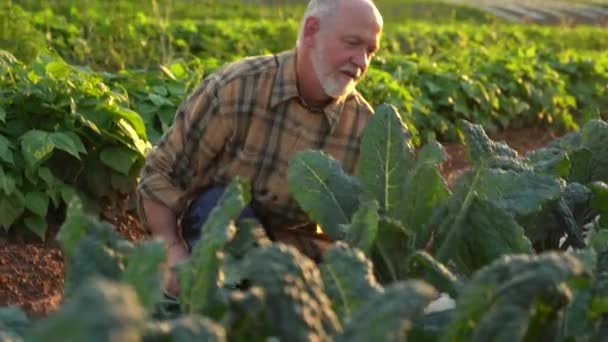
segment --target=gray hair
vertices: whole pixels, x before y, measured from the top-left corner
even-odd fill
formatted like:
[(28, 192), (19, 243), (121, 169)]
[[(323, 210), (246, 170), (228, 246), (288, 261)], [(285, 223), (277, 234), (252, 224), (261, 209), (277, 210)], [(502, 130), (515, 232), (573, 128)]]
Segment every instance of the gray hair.
[(307, 18), (313, 16), (322, 19), (327, 18), (330, 14), (334, 13), (338, 5), (341, 0), (310, 0), (308, 4), (307, 8), (304, 14), (300, 28), (297, 40), (297, 45), (299, 46), (301, 38), (303, 34), (304, 24)]

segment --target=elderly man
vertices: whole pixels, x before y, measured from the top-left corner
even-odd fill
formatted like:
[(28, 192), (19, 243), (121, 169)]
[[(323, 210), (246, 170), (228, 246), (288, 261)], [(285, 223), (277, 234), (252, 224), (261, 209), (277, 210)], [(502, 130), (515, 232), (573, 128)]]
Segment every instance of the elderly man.
[[(172, 266), (186, 259), (192, 246), (199, 237), (198, 229), (221, 195), (225, 186), (236, 176), (248, 177), (252, 186), (252, 202), (240, 217), (256, 217), (262, 222), (271, 238), (294, 245), (312, 258), (318, 258), (320, 252), (307, 238), (310, 234), (298, 234), (298, 229), (285, 229), (309, 221), (287, 191), (287, 170), (289, 157), (307, 148), (322, 150), (341, 162), (345, 172), (353, 173), (358, 159), (360, 138), (363, 128), (372, 114), (371, 107), (354, 87), (364, 74), (379, 45), (383, 22), (379, 12), (371, 0), (311, 0), (306, 10), (295, 49), (274, 55), (250, 57), (227, 65), (205, 79), (201, 84), (178, 109), (174, 123), (157, 147), (148, 156), (138, 188), (140, 216), (152, 235), (165, 241), (168, 249), (168, 265)], [(173, 276), (167, 283), (169, 292), (176, 293), (177, 285)]]

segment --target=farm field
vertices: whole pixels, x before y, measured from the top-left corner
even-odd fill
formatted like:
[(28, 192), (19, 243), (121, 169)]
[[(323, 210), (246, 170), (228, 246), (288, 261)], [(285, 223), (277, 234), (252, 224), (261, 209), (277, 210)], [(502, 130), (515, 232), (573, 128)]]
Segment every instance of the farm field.
[[(243, 56), (265, 54), (293, 48), (303, 5), (296, 1), (209, 1), (171, 0), (90, 2), (10, 0), (0, 6), (0, 249), (0, 337), (10, 340), (71, 340), (88, 336), (178, 340), (180, 336), (197, 336), (212, 340), (263, 340), (273, 336), (287, 340), (452, 340), (594, 340), (608, 333), (608, 289), (606, 281), (608, 244), (608, 109), (608, 4), (601, 1), (533, 1), (529, 2), (377, 0), (386, 20), (381, 49), (358, 89), (377, 110), (362, 143), (362, 161), (356, 175), (348, 176), (323, 154), (306, 151), (290, 162), (290, 186), (297, 201), (331, 238), (348, 241), (335, 245), (318, 265), (291, 249), (269, 241), (255, 222), (247, 222), (235, 232), (229, 221), (249, 199), (247, 179), (237, 180), (205, 229), (212, 238), (198, 248), (179, 273), (185, 289), (177, 300), (163, 298), (160, 283), (164, 249), (149, 239), (136, 215), (132, 193), (146, 154), (171, 124), (178, 104), (212, 71)], [(456, 301), (449, 309), (430, 313), (427, 307), (442, 293)], [(101, 307), (100, 312), (82, 319), (79, 329), (64, 329), (91, 305)], [(324, 176), (310, 183), (310, 170)]]
[(604, 26), (608, 23), (608, 2), (604, 0), (559, 1), (551, 0), (512, 0), (508, 1), (488, 0), (451, 0), (451, 3), (470, 6), (481, 9), (493, 14), (502, 19), (513, 22), (521, 22), (545, 24), (572, 25), (580, 24)]

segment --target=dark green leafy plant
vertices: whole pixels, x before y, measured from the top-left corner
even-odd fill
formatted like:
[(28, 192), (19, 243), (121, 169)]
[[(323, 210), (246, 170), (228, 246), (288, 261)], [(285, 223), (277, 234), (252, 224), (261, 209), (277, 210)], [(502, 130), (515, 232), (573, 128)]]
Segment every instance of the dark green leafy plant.
[(0, 172), (0, 225), (6, 230), (14, 226), (24, 226), (44, 239), (47, 228), (47, 217), (54, 212), (60, 212), (76, 192), (88, 204), (94, 204), (99, 208), (101, 200), (116, 205), (122, 196), (132, 190), (145, 154), (149, 147), (142, 118), (129, 109), (125, 98), (105, 85), (98, 74), (86, 69), (70, 66), (58, 57), (42, 54), (30, 65), (25, 66), (8, 54), (3, 54), (0, 58), (0, 85), (3, 97), (0, 101)]
[(459, 295), (451, 321), (445, 332), (443, 340), (504, 341), (537, 340), (542, 338), (557, 339), (560, 333), (560, 327), (563, 323), (563, 312), (573, 297), (567, 283), (576, 279), (583, 279), (589, 275), (579, 260), (569, 254), (546, 254), (539, 256), (506, 256), (479, 270), (472, 278)]

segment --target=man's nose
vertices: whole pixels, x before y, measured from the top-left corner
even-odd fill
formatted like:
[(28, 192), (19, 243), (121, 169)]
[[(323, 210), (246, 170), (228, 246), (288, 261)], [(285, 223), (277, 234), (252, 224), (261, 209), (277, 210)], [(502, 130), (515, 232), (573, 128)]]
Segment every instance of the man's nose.
[(362, 52), (357, 52), (353, 57), (351, 60), (353, 64), (360, 68), (363, 71), (365, 71), (369, 63), (369, 58), (366, 52), (364, 51)]

